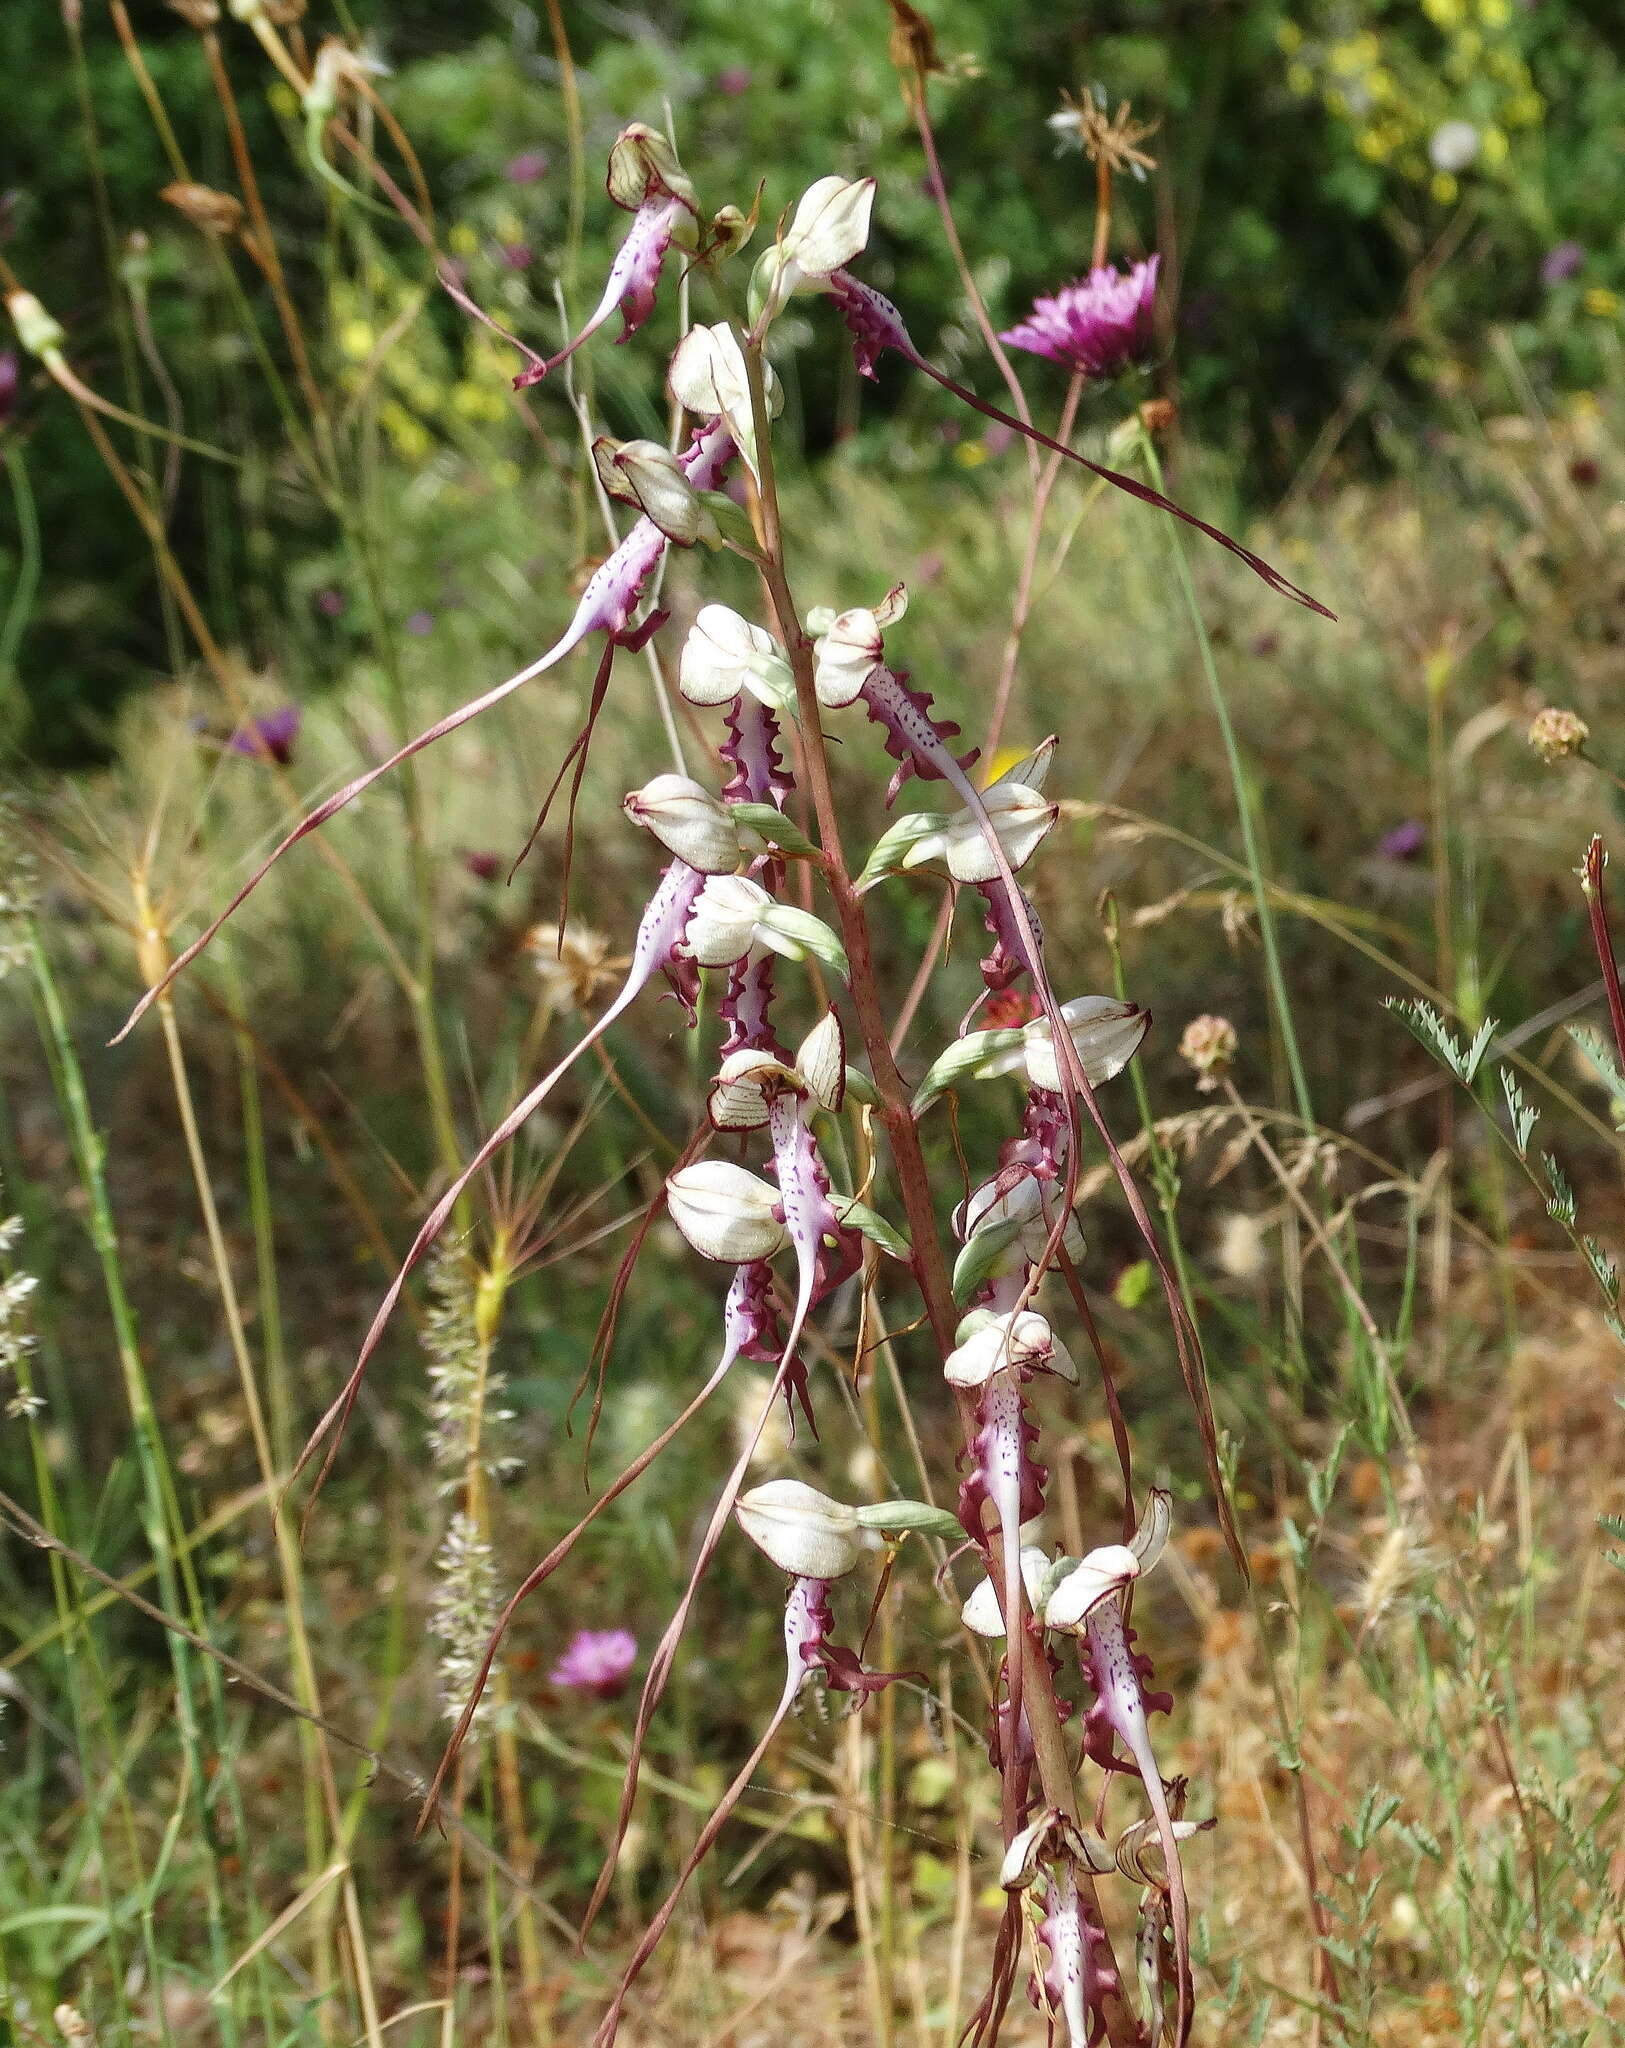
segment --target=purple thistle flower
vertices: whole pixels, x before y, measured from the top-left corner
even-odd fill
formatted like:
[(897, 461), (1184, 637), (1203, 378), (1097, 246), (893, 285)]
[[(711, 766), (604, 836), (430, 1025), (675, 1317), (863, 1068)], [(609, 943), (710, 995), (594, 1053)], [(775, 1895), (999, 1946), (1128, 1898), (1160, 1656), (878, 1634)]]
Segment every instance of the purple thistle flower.
[(1426, 826), (1421, 820), (1409, 819), (1392, 828), (1378, 839), (1376, 851), (1385, 859), (1401, 862), (1415, 860), (1426, 847), (1428, 835)]
[(8, 422), (14, 409), (20, 378), (18, 357), (13, 350), (0, 351), (0, 428)]
[(1000, 335), (1004, 342), (1095, 377), (1106, 377), (1149, 355), (1154, 342), (1153, 309), (1160, 258), (1155, 255), (1122, 274), (1114, 267), (1098, 268), (1053, 296), (1037, 298), (1030, 318)]
[(420, 638), (427, 637), (434, 629), (434, 615), (425, 609), (419, 609), (412, 612), (404, 622), (405, 631), (414, 637)]
[(499, 259), (505, 270), (518, 273), (527, 270), (533, 262), (533, 253), (529, 245), (522, 242), (500, 244)]
[(1586, 260), (1586, 250), (1578, 241), (1567, 239), (1558, 243), (1548, 252), (1541, 265), (1540, 276), (1546, 286), (1553, 287), (1574, 277), (1583, 267)]
[(503, 177), (510, 183), (523, 186), (535, 183), (545, 176), (550, 167), (550, 159), (544, 151), (534, 150), (518, 154), (504, 166)]
[(737, 97), (749, 90), (753, 81), (752, 74), (745, 66), (731, 66), (717, 73), (713, 81), (715, 89), (727, 97)]
[(230, 751), (260, 759), (268, 758), (283, 766), (290, 764), (301, 721), (300, 708), (294, 704), (287, 704), (249, 722), (232, 733), (227, 745)]
[(549, 1674), (549, 1682), (557, 1688), (585, 1693), (597, 1699), (608, 1700), (618, 1697), (624, 1690), (637, 1654), (636, 1637), (626, 1629), (595, 1630), (579, 1629)]

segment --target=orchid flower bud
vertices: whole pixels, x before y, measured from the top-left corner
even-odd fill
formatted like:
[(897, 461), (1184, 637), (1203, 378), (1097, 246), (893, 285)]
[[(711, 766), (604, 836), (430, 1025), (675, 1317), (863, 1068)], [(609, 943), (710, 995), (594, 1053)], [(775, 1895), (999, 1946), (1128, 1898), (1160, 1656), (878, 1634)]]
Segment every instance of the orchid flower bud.
[(845, 952), (833, 931), (823, 921), (798, 908), (778, 901), (761, 885), (742, 875), (713, 875), (696, 900), (685, 935), (692, 957), (703, 966), (718, 967), (742, 960), (758, 945), (795, 961), (812, 955), (845, 979), (848, 969)]
[(633, 505), (676, 545), (690, 546), (698, 542), (719, 546), (721, 537), (715, 517), (702, 496), (693, 487), (675, 455), (662, 444), (648, 439), (619, 443), (603, 435), (593, 442), (592, 453), (598, 477), (610, 498)]
[(25, 351), (44, 360), (61, 351), (66, 341), (65, 331), (34, 294), (24, 290), (15, 290), (7, 295), (4, 303)]
[[(971, 1631), (985, 1638), (998, 1639), (1005, 1635), (1005, 1622), (999, 1590), (991, 1579), (985, 1577), (966, 1599), (961, 1608), (961, 1622)], [(1023, 1546), (1020, 1553), (1020, 1565), (1029, 1608), (1037, 1613), (1042, 1585), (1050, 1568), (1049, 1558), (1041, 1547)]]
[(867, 246), (875, 191), (874, 178), (852, 181), (830, 175), (815, 182), (804, 194), (782, 239), (763, 255), (751, 284), (752, 317), (758, 321), (775, 317), (787, 299), (799, 289), (825, 290), (832, 274), (853, 260)]
[[(669, 389), (678, 403), (696, 416), (722, 419), (752, 473), (756, 474), (755, 426), (745, 359), (738, 339), (726, 324), (693, 327), (684, 336), (672, 358), (668, 376)], [(764, 392), (769, 417), (776, 417), (783, 404), (782, 390), (770, 365), (763, 363)]]
[[(1060, 1197), (1053, 1184), (1028, 1173), (1002, 1194), (996, 1178), (975, 1189), (963, 1205), (956, 1222), (965, 1242), (953, 1271), (954, 1298), (964, 1300), (986, 1282), (1017, 1274), (1043, 1257)], [(1084, 1239), (1075, 1218), (1068, 1217), (1062, 1243), (1065, 1255), (1075, 1261), (1083, 1257)]]
[(647, 199), (659, 196), (676, 199), (696, 215), (698, 203), (694, 187), (682, 169), (670, 141), (655, 128), (635, 122), (620, 132), (611, 148), (605, 185), (611, 201), (623, 210), (635, 212)]
[(679, 662), (679, 689), (688, 702), (705, 707), (730, 704), (745, 690), (770, 708), (781, 713), (793, 712), (796, 688), (790, 667), (774, 637), (722, 604), (710, 604), (701, 608), (683, 646)]
[[(1138, 1005), (1100, 996), (1083, 996), (1063, 1005), (1061, 1011), (1084, 1073), (1093, 1088), (1115, 1077), (1136, 1053), (1151, 1024), (1150, 1014)], [(1064, 1092), (1048, 1018), (1038, 1018), (1024, 1028), (1024, 1062), (1030, 1086), (1054, 1093)]]
[(951, 1386), (981, 1387), (1001, 1370), (1047, 1371), (1076, 1384), (1078, 1371), (1065, 1346), (1054, 1336), (1047, 1318), (1031, 1310), (996, 1315), (979, 1309), (960, 1324), (956, 1347), (944, 1362), (944, 1375)]
[(734, 1508), (740, 1526), (777, 1567), (796, 1577), (828, 1581), (848, 1574), (862, 1558), (862, 1530), (856, 1510), (827, 1496), (799, 1480), (772, 1480), (743, 1494)]
[(647, 830), (671, 853), (697, 872), (708, 875), (730, 875), (740, 863), (739, 835), (726, 804), (696, 781), (677, 773), (663, 773), (625, 797), (622, 807), (629, 820)]
[(778, 1214), (779, 1192), (762, 1178), (728, 1161), (703, 1160), (679, 1169), (666, 1180), (668, 1208), (672, 1220), (694, 1249), (706, 1258), (735, 1265), (772, 1258), (789, 1240)]
[(904, 615), (907, 607), (906, 589), (899, 583), (876, 608), (853, 608), (836, 615), (815, 642), (815, 684), (820, 704), (833, 710), (852, 704), (884, 660), (883, 630)]

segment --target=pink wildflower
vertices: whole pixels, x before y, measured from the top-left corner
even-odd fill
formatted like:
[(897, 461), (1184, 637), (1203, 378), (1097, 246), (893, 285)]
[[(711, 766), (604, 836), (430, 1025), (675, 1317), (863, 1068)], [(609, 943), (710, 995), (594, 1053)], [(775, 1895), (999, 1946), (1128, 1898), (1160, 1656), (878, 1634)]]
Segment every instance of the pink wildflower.
[(581, 1692), (605, 1701), (622, 1694), (637, 1655), (637, 1641), (631, 1632), (624, 1629), (596, 1630), (578, 1630), (549, 1674), (549, 1683), (562, 1689)]
[(1003, 341), (1093, 377), (1107, 377), (1150, 354), (1154, 341), (1153, 315), (1159, 260), (1156, 255), (1121, 274), (1115, 267), (1098, 268), (1053, 296), (1037, 298), (1030, 318), (1000, 336)]

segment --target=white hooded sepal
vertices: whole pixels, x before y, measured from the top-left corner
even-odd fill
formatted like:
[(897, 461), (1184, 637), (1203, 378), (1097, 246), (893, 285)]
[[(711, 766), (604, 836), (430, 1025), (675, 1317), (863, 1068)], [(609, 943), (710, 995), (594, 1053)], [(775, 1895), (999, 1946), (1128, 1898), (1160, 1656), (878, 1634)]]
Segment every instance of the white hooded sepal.
[(847, 955), (831, 927), (808, 912), (776, 900), (761, 885), (742, 875), (712, 876), (696, 899), (684, 936), (694, 959), (702, 966), (719, 967), (744, 959), (758, 945), (796, 962), (812, 956), (844, 980), (848, 974)]
[(759, 1048), (743, 1048), (723, 1060), (708, 1099), (708, 1115), (715, 1129), (748, 1130), (764, 1127), (769, 1120), (771, 1097), (782, 1088), (792, 1088), (832, 1113), (839, 1111), (846, 1091), (844, 1034), (837, 1014), (830, 1010), (803, 1041), (790, 1065)]
[(1059, 1560), (1044, 1593), (1043, 1614), (1044, 1626), (1071, 1633), (1082, 1632), (1092, 1611), (1149, 1572), (1164, 1553), (1171, 1525), (1171, 1496), (1163, 1489), (1153, 1489), (1131, 1543), (1100, 1546), (1062, 1572), (1067, 1560)]
[(710, 604), (701, 608), (683, 644), (679, 662), (679, 690), (688, 702), (705, 707), (729, 705), (747, 691), (780, 715), (793, 715), (796, 685), (789, 665), (774, 636), (724, 605)]
[[(966, 1599), (961, 1608), (961, 1622), (974, 1633), (989, 1639), (1002, 1639), (1006, 1632), (1001, 1590), (989, 1578), (984, 1578)], [(1021, 1573), (1028, 1606), (1035, 1613), (1039, 1612), (1040, 1589), (1051, 1562), (1043, 1549), (1036, 1546), (1023, 1546), (1020, 1559)]]
[(956, 1334), (956, 1346), (944, 1363), (944, 1376), (950, 1385), (967, 1388), (985, 1386), (1000, 1370), (1045, 1371), (1077, 1384), (1077, 1367), (1043, 1315), (1028, 1309), (1002, 1315), (979, 1309), (963, 1319)]
[[(1002, 873), (980, 815), (967, 806), (951, 814), (916, 814), (897, 820), (876, 847), (859, 879), (859, 886), (871, 885), (885, 872), (935, 870), (965, 885), (992, 883)], [(992, 832), (1012, 873), (1026, 868), (1059, 816), (1058, 807), (1046, 801), (1042, 788), (1057, 742), (1053, 736), (989, 785), (981, 794)]]
[(822, 625), (815, 642), (815, 686), (821, 707), (840, 710), (855, 701), (884, 660), (884, 631), (906, 614), (907, 606), (906, 587), (898, 583), (874, 608), (856, 607), (839, 613)]
[[(1098, 1087), (1119, 1074), (1137, 1052), (1152, 1022), (1150, 1013), (1136, 1004), (1098, 995), (1079, 997), (1061, 1006), (1061, 1014), (1090, 1087)], [(1024, 1027), (1026, 1073), (1031, 1087), (1058, 1094), (1064, 1091), (1049, 1018), (1038, 1018)]]
[[(982, 1184), (967, 1198), (955, 1222), (966, 1242), (955, 1264), (952, 1284), (955, 1301), (967, 1300), (988, 1280), (1007, 1277), (1040, 1260), (1048, 1244), (1059, 1198), (1059, 1184), (1027, 1174), (1004, 1194), (996, 1194), (997, 1178)], [(1075, 1262), (1082, 1258), (1086, 1246), (1075, 1217), (1067, 1217), (1061, 1248)]]
[(793, 1576), (829, 1580), (844, 1576), (857, 1566), (863, 1552), (863, 1534), (856, 1510), (799, 1481), (784, 1478), (763, 1483), (740, 1496), (734, 1511), (743, 1530), (776, 1566)]
[(702, 875), (732, 874), (742, 858), (738, 829), (727, 805), (691, 777), (665, 772), (623, 798), (623, 811), (633, 823), (650, 832), (669, 852)]
[[(668, 374), (669, 389), (680, 406), (699, 417), (722, 420), (754, 477), (758, 473), (754, 417), (744, 353), (736, 336), (726, 324), (693, 327), (684, 336), (672, 358)], [(783, 393), (770, 364), (761, 365), (768, 418), (772, 419), (782, 410)]]
[(785, 233), (759, 260), (749, 288), (748, 305), (753, 327), (775, 318), (792, 293), (827, 289), (831, 275), (851, 262), (867, 246), (876, 184), (872, 178), (855, 181), (829, 176), (816, 181), (804, 194)]
[(787, 1231), (776, 1213), (780, 1199), (778, 1189), (748, 1170), (725, 1160), (702, 1160), (676, 1170), (666, 1181), (668, 1213), (682, 1235), (696, 1251), (708, 1259), (737, 1265), (773, 1257), (788, 1241)]
[(711, 547), (720, 546), (722, 537), (713, 511), (691, 484), (674, 454), (662, 444), (648, 439), (620, 443), (601, 435), (592, 445), (593, 464), (608, 497), (633, 506), (675, 544), (689, 547), (700, 541)]

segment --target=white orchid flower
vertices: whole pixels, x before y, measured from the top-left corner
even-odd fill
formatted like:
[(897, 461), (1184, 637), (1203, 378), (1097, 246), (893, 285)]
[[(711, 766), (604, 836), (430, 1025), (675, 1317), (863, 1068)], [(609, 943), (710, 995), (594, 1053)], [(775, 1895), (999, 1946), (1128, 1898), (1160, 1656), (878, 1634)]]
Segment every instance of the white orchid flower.
[[(984, 1283), (1017, 1275), (1043, 1257), (1062, 1196), (1057, 1184), (1026, 1173), (1009, 1189), (999, 1194), (997, 1178), (982, 1185), (967, 1198), (956, 1221), (965, 1243), (954, 1267), (953, 1284), (956, 1299), (965, 1299)], [(1084, 1240), (1076, 1219), (1068, 1216), (1062, 1242), (1065, 1254), (1075, 1262), (1084, 1256)]]
[[(1041, 790), (1056, 743), (1054, 738), (998, 778), (983, 791), (983, 804), (1012, 872), (1019, 872), (1032, 858), (1060, 815), (1057, 806), (1047, 802)], [(893, 830), (906, 839), (896, 864), (905, 872), (927, 867), (945, 868), (954, 880), (966, 884), (991, 883), (1001, 873), (980, 818), (967, 806), (939, 821), (934, 828), (917, 829), (916, 819), (900, 820)], [(872, 858), (864, 877), (872, 875), (876, 861)]]
[[(1101, 996), (1082, 996), (1063, 1005), (1060, 1010), (1084, 1073), (1092, 1088), (1114, 1078), (1135, 1055), (1151, 1024), (1150, 1014), (1139, 1005)], [(1039, 1018), (1025, 1026), (1023, 1060), (1031, 1087), (1055, 1093), (1064, 1092), (1048, 1018)]]
[(698, 782), (684, 775), (665, 772), (625, 797), (622, 808), (631, 821), (648, 831), (670, 852), (699, 873), (710, 875), (731, 874), (740, 863), (739, 833), (726, 805)]
[(1144, 1517), (1129, 1544), (1104, 1545), (1089, 1552), (1050, 1586), (1043, 1609), (1044, 1626), (1065, 1632), (1080, 1633), (1095, 1610), (1152, 1569), (1164, 1553), (1171, 1525), (1171, 1498), (1159, 1489), (1151, 1494)]
[(715, 547), (722, 540), (714, 514), (689, 481), (676, 456), (661, 443), (646, 439), (619, 443), (603, 435), (593, 442), (592, 455), (599, 478), (610, 498), (634, 506), (676, 545), (691, 546), (700, 541)]
[(795, 1577), (828, 1580), (848, 1574), (862, 1558), (863, 1531), (856, 1510), (797, 1480), (784, 1479), (765, 1482), (742, 1495), (734, 1509), (741, 1527), (776, 1566)]
[(898, 583), (875, 608), (857, 607), (841, 612), (828, 621), (815, 642), (815, 684), (820, 704), (829, 709), (843, 708), (855, 701), (872, 675), (884, 662), (883, 631), (902, 617), (907, 609), (907, 589)]
[(712, 875), (695, 901), (685, 935), (692, 956), (701, 966), (720, 967), (743, 959), (758, 945), (792, 960), (802, 960), (810, 954), (846, 978), (847, 957), (833, 931), (821, 920), (795, 906), (780, 902), (759, 884), (742, 875)]
[[(736, 336), (726, 324), (693, 327), (684, 336), (672, 358), (667, 381), (672, 394), (679, 404), (698, 417), (722, 419), (752, 474), (756, 475), (756, 448), (754, 419), (744, 353)], [(782, 409), (783, 394), (771, 366), (763, 363), (764, 392), (770, 419)]]
[(1044, 1316), (1030, 1309), (1001, 1315), (978, 1309), (960, 1323), (955, 1348), (944, 1361), (944, 1376), (951, 1385), (968, 1388), (983, 1386), (1000, 1370), (1045, 1371), (1076, 1383), (1078, 1376), (1074, 1362)]
[(679, 661), (679, 689), (688, 702), (705, 707), (729, 704), (745, 691), (779, 713), (794, 712), (795, 686), (791, 669), (775, 637), (722, 604), (709, 604), (701, 608), (684, 642)]
[[(984, 1578), (962, 1604), (961, 1620), (968, 1629), (984, 1638), (997, 1639), (1005, 1635), (1005, 1622), (999, 1592), (991, 1579)], [(1021, 1572), (1029, 1608), (1036, 1612), (1043, 1584), (1051, 1568), (1049, 1557), (1041, 1547), (1023, 1546), (1020, 1553)]]
[(728, 1161), (703, 1160), (676, 1170), (666, 1182), (669, 1215), (689, 1244), (705, 1258), (735, 1265), (773, 1257), (788, 1241), (786, 1230), (776, 1214), (780, 1199), (778, 1190), (758, 1176)]
[(772, 1097), (781, 1087), (793, 1088), (827, 1110), (838, 1110), (844, 1097), (846, 1079), (844, 1034), (837, 1014), (830, 1010), (804, 1039), (791, 1066), (761, 1048), (743, 1048), (723, 1059), (708, 1098), (708, 1116), (716, 1129), (747, 1130), (763, 1128), (769, 1123)]
[(843, 268), (865, 249), (869, 236), (875, 190), (874, 178), (849, 181), (833, 175), (819, 179), (805, 192), (783, 237), (761, 257), (751, 287), (751, 309), (757, 322), (774, 319), (788, 298), (798, 290), (823, 291), (834, 272)]

